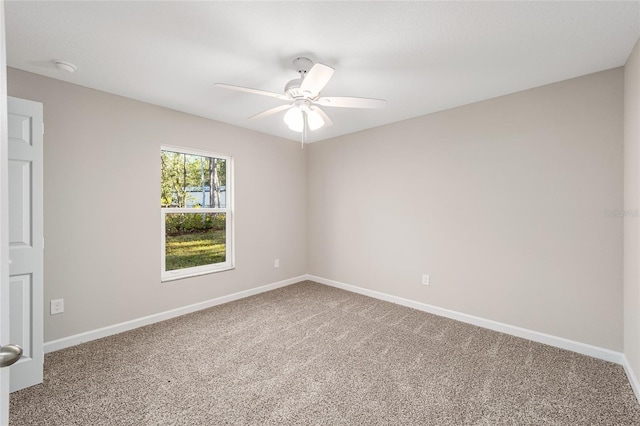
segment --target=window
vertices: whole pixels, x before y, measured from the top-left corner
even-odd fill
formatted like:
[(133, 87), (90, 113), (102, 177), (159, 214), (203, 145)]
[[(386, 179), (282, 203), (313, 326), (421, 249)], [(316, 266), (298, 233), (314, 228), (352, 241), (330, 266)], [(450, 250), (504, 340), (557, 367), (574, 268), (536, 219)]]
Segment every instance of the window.
[(163, 281), (215, 272), (233, 268), (233, 242), (232, 181), (232, 164), (230, 156), (172, 147), (161, 147), (161, 209), (162, 265), (161, 277)]

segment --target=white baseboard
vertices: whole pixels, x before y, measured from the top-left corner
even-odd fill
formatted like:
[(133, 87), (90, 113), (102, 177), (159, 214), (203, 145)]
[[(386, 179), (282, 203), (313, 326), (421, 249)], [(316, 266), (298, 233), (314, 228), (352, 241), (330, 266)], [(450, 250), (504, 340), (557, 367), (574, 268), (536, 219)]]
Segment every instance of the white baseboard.
[[(423, 303), (339, 282), (312, 275), (307, 275), (306, 279), (323, 284), (397, 304), (433, 314), (449, 318), (481, 327), (567, 350), (622, 365), (627, 365), (624, 361), (624, 357), (622, 353), (575, 341), (494, 321)], [(637, 383), (634, 390), (638, 396)]]
[(216, 298), (175, 309), (151, 315), (117, 324), (86, 332), (44, 343), (44, 352), (48, 353), (90, 341), (120, 333), (151, 324), (222, 304), (290, 285), (308, 279), (303, 275), (274, 283)]
[(624, 369), (637, 400), (640, 404), (640, 382), (638, 378), (628, 361), (626, 355), (623, 355), (623, 365)]

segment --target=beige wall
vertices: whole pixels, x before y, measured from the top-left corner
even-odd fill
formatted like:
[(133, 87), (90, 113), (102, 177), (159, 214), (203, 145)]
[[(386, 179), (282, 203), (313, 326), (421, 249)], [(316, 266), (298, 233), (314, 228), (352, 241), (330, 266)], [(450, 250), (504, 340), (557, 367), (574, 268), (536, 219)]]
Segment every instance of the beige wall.
[[(306, 273), (306, 177), (304, 152), (293, 142), (13, 69), (8, 69), (8, 95), (43, 102), (45, 119), (44, 221), (46, 245), (44, 270), (45, 342), (290, 278)], [(177, 145), (233, 155), (235, 164), (236, 270), (165, 283), (160, 283), (160, 252), (159, 157), (161, 145)], [(65, 314), (49, 316), (49, 299), (65, 298)], [(280, 258), (280, 269), (273, 269), (274, 258)]]
[(624, 219), (624, 352), (629, 364), (635, 374), (636, 383), (640, 382), (640, 243), (640, 218), (636, 215), (640, 210), (640, 40), (636, 45), (626, 64), (625, 70), (624, 125), (624, 188), (625, 210), (631, 214)]
[[(623, 68), (618, 68), (341, 137), (311, 145), (307, 151), (308, 189), (309, 274), (621, 352), (623, 346), (622, 281), (623, 226), (621, 217), (607, 217), (604, 212), (623, 209)], [(422, 273), (431, 274), (431, 286), (425, 288), (420, 282)]]

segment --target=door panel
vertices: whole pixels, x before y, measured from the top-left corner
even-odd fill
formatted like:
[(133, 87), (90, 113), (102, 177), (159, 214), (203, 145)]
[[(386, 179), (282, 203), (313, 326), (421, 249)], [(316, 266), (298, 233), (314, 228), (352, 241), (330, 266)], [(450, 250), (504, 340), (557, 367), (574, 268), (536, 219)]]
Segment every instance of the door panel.
[(10, 335), (13, 343), (20, 345), (23, 349), (23, 354), (19, 361), (10, 367), (10, 390), (14, 391), (42, 382), (43, 372), (43, 178), (43, 104), (31, 101), (8, 97), (8, 135), (9, 231)]
[(15, 144), (21, 142), (27, 145), (31, 145), (31, 117), (18, 114), (10, 114), (8, 117), (8, 138), (12, 140)]
[(10, 228), (9, 244), (12, 248), (23, 247), (31, 247), (32, 243), (31, 234), (31, 188), (32, 184), (31, 179), (31, 161), (9, 160), (9, 180), (11, 183), (9, 189), (9, 212)]
[(22, 359), (33, 359), (31, 338), (32, 318), (31, 306), (32, 288), (32, 277), (30, 273), (23, 275), (18, 275), (10, 277), (10, 341), (14, 344), (20, 345), (23, 350)]

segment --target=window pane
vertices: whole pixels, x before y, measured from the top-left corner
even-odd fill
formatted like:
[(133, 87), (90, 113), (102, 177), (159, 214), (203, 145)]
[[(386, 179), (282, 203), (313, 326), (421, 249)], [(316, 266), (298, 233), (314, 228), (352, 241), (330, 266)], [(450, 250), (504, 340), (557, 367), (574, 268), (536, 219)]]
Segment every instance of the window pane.
[(217, 208), (226, 208), (226, 159), (173, 152), (163, 150), (161, 154), (162, 179), (161, 186), (161, 207), (181, 207), (192, 208), (196, 207)]
[(165, 271), (173, 270), (226, 262), (226, 215), (222, 213), (166, 213), (165, 218)]

